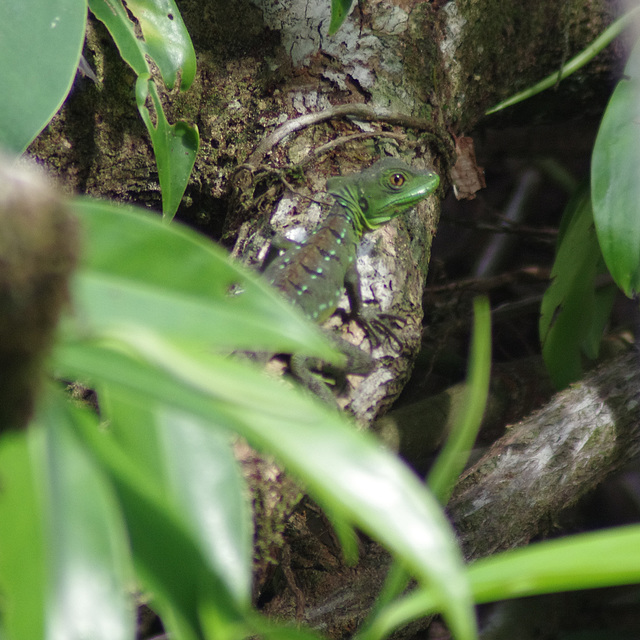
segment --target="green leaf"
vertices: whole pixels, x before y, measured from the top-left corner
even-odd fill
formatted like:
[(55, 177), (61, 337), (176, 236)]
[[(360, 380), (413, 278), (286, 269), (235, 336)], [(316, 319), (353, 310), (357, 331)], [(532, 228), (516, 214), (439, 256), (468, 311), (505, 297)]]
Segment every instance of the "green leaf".
[[(533, 544), (527, 547), (507, 551), (473, 562), (467, 570), (476, 604), (541, 594), (640, 583), (640, 526), (634, 525), (609, 530), (572, 536), (561, 539)], [(437, 601), (431, 592), (418, 588), (387, 607), (376, 622), (375, 634), (366, 637), (386, 637), (396, 629), (430, 612), (437, 612)]]
[(77, 68), (83, 44), (86, 20), (86, 0), (22, 0), (18, 3), (10, 2), (0, 2), (0, 102), (0, 146), (19, 154), (25, 149), (48, 123), (61, 106), (70, 90)]
[[(205, 555), (175, 510), (163, 489), (131, 453), (124, 450), (110, 433), (100, 429), (94, 417), (90, 420), (77, 421), (74, 426), (85, 447), (113, 482), (127, 526), (137, 578), (151, 597), (151, 605), (159, 613), (168, 632), (182, 640), (203, 640), (205, 636), (200, 625), (200, 608), (205, 607), (216, 612), (220, 635), (224, 625), (241, 625), (247, 614), (237, 608), (237, 602), (225, 587), (219, 575), (212, 571)], [(122, 369), (126, 380), (127, 366)], [(135, 429), (136, 425), (129, 422), (129, 428)], [(247, 636), (246, 632), (237, 636)]]
[(562, 80), (575, 72), (592, 60), (622, 32), (627, 26), (632, 25), (637, 18), (636, 14), (640, 11), (640, 7), (636, 7), (624, 14), (615, 21), (592, 42), (573, 58), (564, 64), (560, 70), (554, 72), (536, 84), (516, 94), (487, 110), (484, 115), (489, 115), (516, 104), (529, 98), (545, 90), (556, 86)]
[(563, 218), (563, 231), (552, 271), (552, 281), (543, 297), (539, 327), (545, 363), (555, 386), (561, 389), (582, 376), (582, 353), (596, 358), (604, 326), (609, 316), (616, 289), (610, 286), (601, 291), (596, 291), (596, 276), (605, 270), (595, 232), (588, 188), (584, 186), (569, 203)]
[(179, 71), (182, 74), (180, 88), (183, 92), (191, 86), (196, 72), (196, 57), (190, 37), (174, 0), (126, 0), (127, 8), (137, 19), (143, 34), (146, 46), (146, 52), (158, 66), (166, 85), (170, 89), (174, 87)]
[(30, 445), (34, 433), (32, 428), (29, 432), (6, 432), (0, 438), (0, 592), (0, 637), (15, 640), (32, 640), (44, 637), (44, 601), (46, 586), (45, 559), (45, 548), (40, 495), (35, 480), (34, 468), (38, 466), (38, 459), (34, 459)]
[(640, 526), (634, 525), (600, 532), (583, 534), (537, 544), (524, 548), (508, 551), (474, 562), (469, 568), (469, 576), (477, 603), (545, 593), (628, 584), (640, 583)]
[(140, 397), (163, 402), (182, 411), (189, 411), (214, 425), (238, 432), (257, 448), (275, 454), (287, 468), (303, 480), (310, 493), (333, 514), (343, 517), (388, 546), (423, 584), (431, 590), (452, 629), (460, 640), (474, 638), (474, 617), (459, 550), (450, 527), (436, 501), (409, 469), (380, 447), (374, 439), (356, 431), (334, 412), (239, 362), (226, 361), (223, 366), (212, 354), (186, 354), (141, 328), (114, 337), (114, 350), (97, 346), (67, 344), (56, 349), (55, 360), (61, 374), (128, 388)]
[[(138, 108), (152, 140), (157, 163), (163, 203), (163, 214), (169, 221), (175, 215), (190, 176), (199, 147), (198, 128), (182, 121), (170, 126), (166, 118), (145, 55), (149, 56), (158, 67), (166, 86), (171, 90), (177, 79), (178, 73), (182, 73), (180, 88), (185, 91), (192, 84), (196, 70), (196, 57), (191, 41), (180, 14), (173, 0), (128, 0), (125, 9), (122, 0), (89, 0), (90, 9), (105, 25), (110, 32), (123, 58), (134, 70), (138, 76), (136, 87), (136, 97)], [(154, 107), (156, 124), (154, 125), (146, 103), (150, 93)], [(144, 38), (138, 38), (129, 11), (134, 16)]]
[(145, 58), (146, 50), (143, 42), (136, 37), (134, 27), (121, 0), (88, 0), (90, 10), (106, 27), (111, 35), (122, 57), (132, 68), (138, 76), (151, 72)]
[[(127, 0), (125, 9), (122, 0), (89, 0), (89, 7), (96, 17), (103, 22), (111, 34), (123, 58), (134, 70), (138, 76), (151, 73), (145, 57), (146, 54), (156, 63), (168, 88), (172, 89), (176, 81), (178, 72), (182, 71), (181, 90), (186, 90), (192, 83), (196, 69), (196, 59), (192, 44), (180, 14), (173, 0)], [(134, 24), (130, 18), (128, 10), (135, 16), (145, 39), (139, 39), (136, 34)]]
[(135, 631), (135, 614), (128, 596), (132, 576), (127, 538), (118, 503), (107, 480), (74, 434), (73, 422), (85, 419), (84, 414), (76, 410), (60, 395), (49, 388), (35, 421), (42, 430), (41, 458), (47, 528), (47, 549), (52, 570), (47, 601), (47, 637), (83, 640), (90, 637), (97, 640), (131, 640)]
[[(199, 147), (199, 133), (197, 127), (180, 120), (174, 125), (169, 124), (164, 114), (155, 83), (146, 73), (138, 78), (136, 85), (136, 99), (139, 111), (151, 137), (157, 164), (163, 204), (163, 216), (167, 222), (172, 220), (179, 206), (193, 168)], [(154, 126), (149, 110), (146, 105), (149, 94), (149, 88), (154, 107), (156, 123)]]
[(484, 415), (489, 388), (491, 365), (491, 325), (490, 308), (488, 298), (481, 296), (474, 299), (474, 323), (470, 356), (469, 360), (466, 399), (463, 405), (463, 414), (456, 418), (455, 425), (435, 463), (428, 477), (428, 486), (443, 505), (447, 503), (454, 485), (465, 466), (474, 443)]
[(252, 523), (247, 501), (247, 491), (237, 466), (227, 433), (220, 432), (193, 415), (156, 402), (140, 402), (137, 396), (126, 389), (104, 385), (100, 388), (101, 408), (110, 425), (110, 432), (117, 440), (124, 452), (144, 470), (162, 492), (169, 506), (198, 545), (210, 566), (241, 606), (249, 604), (252, 566)]
[[(601, 123), (593, 151), (591, 171), (593, 213), (600, 246), (607, 266), (615, 281), (627, 296), (633, 296), (640, 288), (640, 186), (637, 169), (640, 161), (640, 129), (637, 124), (640, 120), (640, 79), (632, 77), (619, 82), (610, 100)], [(639, 66), (640, 42), (633, 50), (628, 66), (631, 72)]]
[(82, 264), (72, 282), (73, 313), (71, 331), (82, 335), (95, 336), (114, 329), (137, 325), (149, 327), (166, 336), (199, 349), (216, 349), (226, 353), (232, 349), (258, 349), (289, 353), (299, 352), (320, 357), (327, 361), (341, 362), (341, 356), (331, 349), (319, 328), (308, 321), (259, 277), (231, 261), (227, 253), (209, 240), (184, 226), (163, 224), (158, 217), (138, 209), (126, 208), (87, 199), (75, 200), (74, 207), (80, 217), (84, 241)]
[(332, 0), (331, 7), (331, 19), (328, 34), (331, 35), (335, 34), (344, 22), (349, 13), (353, 0)]

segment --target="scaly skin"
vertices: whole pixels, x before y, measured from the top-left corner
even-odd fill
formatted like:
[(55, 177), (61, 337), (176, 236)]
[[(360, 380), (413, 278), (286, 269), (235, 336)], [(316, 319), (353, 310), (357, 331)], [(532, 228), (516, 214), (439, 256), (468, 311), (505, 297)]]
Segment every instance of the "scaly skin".
[(364, 316), (360, 292), (360, 282), (355, 264), (357, 247), (364, 233), (378, 228), (409, 209), (436, 189), (440, 179), (434, 172), (416, 169), (394, 158), (385, 158), (360, 173), (328, 179), (327, 190), (336, 200), (325, 221), (304, 244), (294, 245), (271, 263), (265, 272), (267, 279), (312, 320), (321, 323), (334, 313), (345, 286), (349, 299), (352, 317), (368, 331), (374, 342), (379, 342), (375, 326), (391, 336), (391, 331), (384, 329), (381, 319), (371, 321)]

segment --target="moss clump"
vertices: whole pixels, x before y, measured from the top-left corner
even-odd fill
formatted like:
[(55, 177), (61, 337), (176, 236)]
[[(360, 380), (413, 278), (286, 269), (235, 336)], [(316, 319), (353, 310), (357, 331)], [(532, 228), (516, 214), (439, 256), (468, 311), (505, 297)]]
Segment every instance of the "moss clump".
[(30, 418), (40, 377), (40, 365), (50, 346), (61, 308), (68, 299), (68, 279), (77, 259), (77, 223), (62, 200), (54, 194), (41, 177), (34, 172), (16, 168), (5, 159), (0, 159), (0, 431), (8, 428), (25, 427)]

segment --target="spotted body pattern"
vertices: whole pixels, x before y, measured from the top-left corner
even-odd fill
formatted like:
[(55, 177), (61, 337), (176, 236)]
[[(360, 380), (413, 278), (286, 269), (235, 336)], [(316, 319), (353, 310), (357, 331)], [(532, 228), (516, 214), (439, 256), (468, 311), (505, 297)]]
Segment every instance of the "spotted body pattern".
[(347, 273), (354, 262), (359, 241), (352, 222), (342, 206), (335, 204), (321, 227), (317, 229), (305, 244), (294, 245), (268, 267), (266, 274), (272, 285), (283, 292), (286, 297), (303, 311), (306, 316), (315, 321), (321, 323), (333, 314), (341, 297)]
[(345, 287), (349, 298), (352, 317), (362, 317), (359, 276), (355, 265), (358, 245), (364, 233), (377, 228), (410, 208), (434, 190), (440, 181), (436, 173), (415, 169), (394, 158), (385, 158), (361, 173), (329, 179), (327, 189), (336, 200), (326, 219), (304, 244), (294, 244), (270, 264), (265, 273), (266, 278), (309, 318), (320, 323), (329, 318), (336, 309)]

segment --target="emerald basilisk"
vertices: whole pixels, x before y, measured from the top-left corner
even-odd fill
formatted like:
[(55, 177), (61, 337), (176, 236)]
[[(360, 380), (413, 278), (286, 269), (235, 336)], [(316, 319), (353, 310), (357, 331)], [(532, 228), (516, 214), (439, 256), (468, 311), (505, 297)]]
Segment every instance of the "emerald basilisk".
[[(396, 338), (387, 322), (393, 317), (385, 314), (373, 314), (364, 309), (360, 291), (360, 278), (356, 267), (357, 247), (363, 235), (378, 228), (409, 209), (436, 189), (439, 183), (439, 176), (431, 171), (413, 168), (396, 158), (385, 158), (359, 173), (341, 177), (330, 178), (327, 182), (327, 191), (335, 198), (335, 202), (323, 223), (301, 244), (289, 243), (289, 248), (271, 262), (264, 272), (268, 281), (309, 318), (318, 323), (325, 322), (335, 311), (345, 289), (349, 300), (350, 316), (368, 333), (372, 343), (377, 346), (383, 336)], [(360, 350), (340, 339), (337, 347), (348, 357), (346, 372), (364, 374), (371, 370), (372, 360)], [(291, 361), (292, 373), (318, 394), (326, 398), (328, 389), (311, 376), (307, 362), (294, 356)]]

